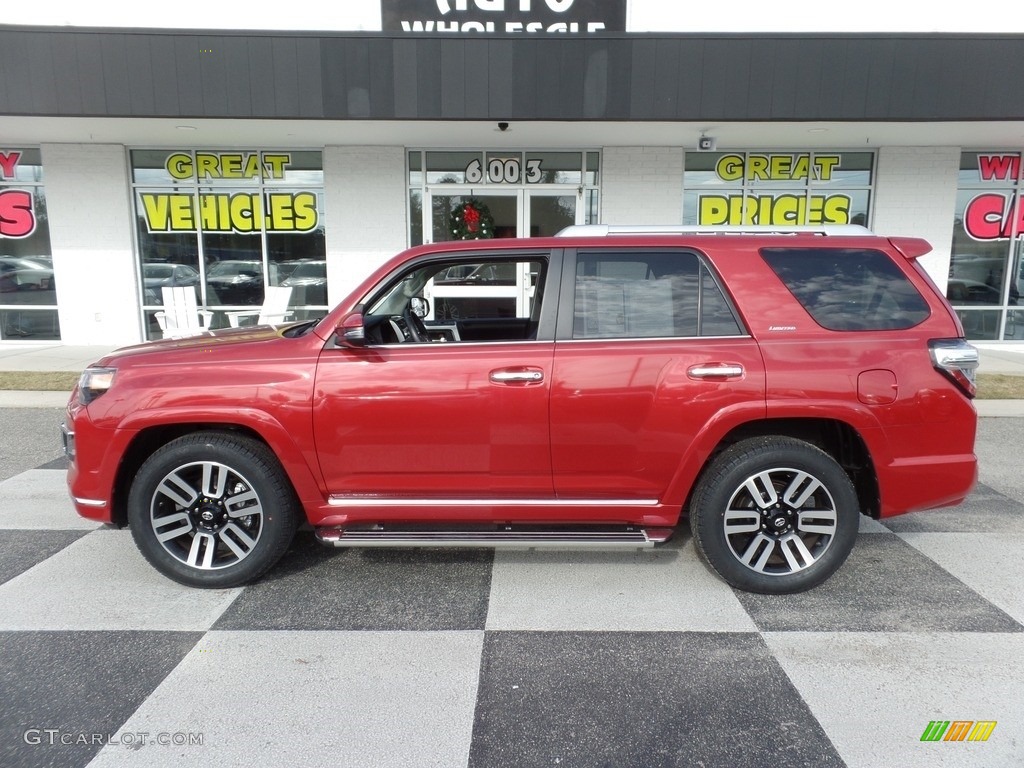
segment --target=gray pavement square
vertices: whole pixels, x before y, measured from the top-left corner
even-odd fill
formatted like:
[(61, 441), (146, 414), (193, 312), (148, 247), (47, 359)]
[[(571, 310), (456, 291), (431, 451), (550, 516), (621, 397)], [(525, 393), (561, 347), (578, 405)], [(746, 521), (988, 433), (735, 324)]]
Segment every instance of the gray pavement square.
[(40, 562), (44, 561), (84, 535), (85, 531), (19, 530), (2, 530), (0, 534), (0, 585)]

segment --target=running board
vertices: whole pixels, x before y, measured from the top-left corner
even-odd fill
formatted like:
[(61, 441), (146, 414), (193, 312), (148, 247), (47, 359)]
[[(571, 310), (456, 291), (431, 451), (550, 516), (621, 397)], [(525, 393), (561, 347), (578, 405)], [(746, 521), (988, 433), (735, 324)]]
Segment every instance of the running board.
[(475, 547), (498, 548), (566, 548), (572, 549), (589, 548), (648, 548), (668, 540), (674, 531), (670, 528), (609, 527), (549, 529), (503, 527), (490, 529), (385, 528), (375, 526), (359, 528), (317, 528), (315, 536), (322, 544), (337, 547)]

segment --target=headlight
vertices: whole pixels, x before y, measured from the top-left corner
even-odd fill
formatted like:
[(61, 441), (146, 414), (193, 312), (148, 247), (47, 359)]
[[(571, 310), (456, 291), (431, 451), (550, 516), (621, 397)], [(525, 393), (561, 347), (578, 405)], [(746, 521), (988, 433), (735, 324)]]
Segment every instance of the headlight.
[(116, 372), (116, 368), (92, 367), (84, 370), (80, 377), (78, 384), (79, 400), (85, 406), (107, 391), (112, 386)]

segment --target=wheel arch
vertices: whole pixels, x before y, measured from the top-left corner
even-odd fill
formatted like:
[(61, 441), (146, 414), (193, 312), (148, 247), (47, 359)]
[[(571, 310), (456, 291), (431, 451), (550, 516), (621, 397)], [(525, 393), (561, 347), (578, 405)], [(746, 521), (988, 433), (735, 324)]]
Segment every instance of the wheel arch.
[[(297, 468), (294, 461), (284, 461), (276, 447), (281, 444), (273, 442), (259, 430), (251, 425), (235, 422), (203, 421), (156, 423), (139, 430), (124, 451), (114, 479), (111, 504), (111, 523), (118, 528), (128, 526), (128, 498), (132, 482), (143, 463), (158, 449), (176, 439), (187, 435), (206, 432), (241, 435), (262, 443), (269, 449), (280, 466), (303, 507), (306, 499), (312, 491), (318, 500), (320, 495), (315, 478), (302, 461)], [(296, 447), (295, 452), (301, 456)]]
[(694, 490), (718, 455), (733, 445), (747, 439), (761, 437), (788, 437), (804, 441), (821, 449), (835, 460), (850, 478), (856, 492), (861, 512), (877, 520), (881, 511), (880, 488), (875, 463), (868, 445), (859, 431), (851, 425), (838, 419), (813, 418), (778, 418), (751, 421), (735, 426), (722, 436), (706, 454), (698, 470), (686, 484), (687, 490), (682, 506), (682, 516), (687, 515)]

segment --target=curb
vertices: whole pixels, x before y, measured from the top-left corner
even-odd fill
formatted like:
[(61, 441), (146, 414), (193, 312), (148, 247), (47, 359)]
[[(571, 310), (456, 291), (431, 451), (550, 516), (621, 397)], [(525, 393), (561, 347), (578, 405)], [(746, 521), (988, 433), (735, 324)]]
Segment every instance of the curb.
[(67, 405), (71, 392), (57, 391), (0, 390), (0, 408), (63, 408)]

